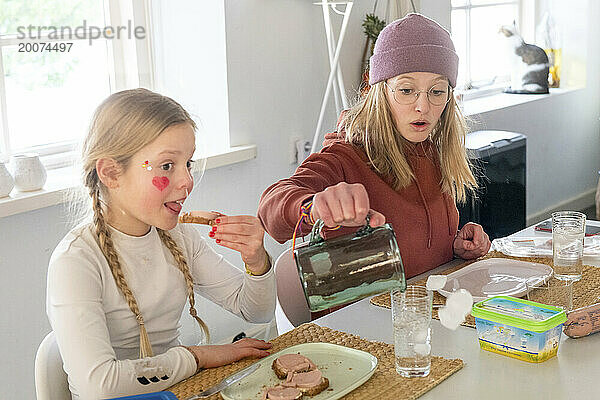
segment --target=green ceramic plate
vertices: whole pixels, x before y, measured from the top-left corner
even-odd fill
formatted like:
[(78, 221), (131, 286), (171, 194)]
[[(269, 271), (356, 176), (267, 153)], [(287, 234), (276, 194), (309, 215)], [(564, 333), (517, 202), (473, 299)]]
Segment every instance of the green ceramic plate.
[(260, 360), (261, 367), (251, 375), (232, 385), (221, 392), (222, 397), (226, 400), (238, 400), (261, 399), (263, 388), (276, 385), (281, 382), (272, 370), (271, 365), (274, 359), (284, 354), (293, 353), (299, 353), (311, 359), (329, 380), (329, 387), (317, 395), (309, 398), (313, 400), (331, 400), (338, 399), (360, 386), (370, 378), (374, 372), (378, 362), (377, 358), (366, 352), (342, 346), (326, 343), (308, 343), (290, 347)]

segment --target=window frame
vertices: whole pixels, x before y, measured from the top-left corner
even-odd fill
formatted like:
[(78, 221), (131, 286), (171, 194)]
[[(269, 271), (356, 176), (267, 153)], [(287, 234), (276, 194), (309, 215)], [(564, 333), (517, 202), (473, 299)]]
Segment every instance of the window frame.
[[(146, 87), (152, 89), (154, 85), (152, 42), (152, 36), (150, 20), (150, 12), (151, 2), (142, 0), (121, 1), (117, 0), (104, 0), (104, 13), (106, 26), (120, 26), (126, 24), (128, 19), (133, 21), (134, 26), (143, 26), (146, 34), (144, 39), (127, 40), (114, 38), (107, 41), (107, 55), (109, 67), (109, 83), (110, 93), (134, 87)], [(18, 39), (16, 34), (0, 35), (0, 161), (6, 162), (12, 154), (18, 153), (11, 146), (10, 132), (8, 127), (7, 100), (3, 59), (3, 48), (25, 42), (31, 43), (48, 42), (59, 42), (63, 41), (76, 42), (86, 41), (90, 30), (88, 29), (84, 38), (62, 36), (53, 39), (49, 38), (47, 33), (35, 39), (28, 38)], [(39, 154), (43, 163), (48, 170), (72, 165), (76, 158), (76, 150), (79, 140), (57, 142), (43, 145), (33, 145), (24, 149), (17, 149), (21, 152), (34, 152)]]
[(491, 84), (481, 84), (486, 81), (478, 81), (474, 82), (471, 78), (471, 10), (477, 8), (486, 8), (494, 6), (509, 5), (516, 5), (518, 12), (518, 25), (523, 32), (523, 26), (528, 26), (524, 18), (528, 13), (526, 0), (500, 0), (487, 4), (471, 4), (471, 0), (465, 0), (466, 4), (458, 6), (450, 6), (450, 22), (452, 19), (452, 12), (456, 10), (466, 10), (466, 33), (465, 60), (463, 61), (466, 69), (466, 80), (464, 83), (464, 87), (456, 89), (456, 93), (462, 95), (465, 100), (471, 98), (481, 97), (501, 92), (510, 85), (510, 75), (497, 76)]

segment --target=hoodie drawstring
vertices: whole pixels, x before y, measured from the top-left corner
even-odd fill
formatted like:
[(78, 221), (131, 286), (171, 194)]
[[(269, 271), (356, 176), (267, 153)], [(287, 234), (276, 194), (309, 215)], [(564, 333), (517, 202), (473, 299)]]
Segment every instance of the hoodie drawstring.
[(449, 195), (443, 194), (444, 198), (444, 202), (446, 209), (447, 218), (448, 224), (448, 232), (449, 236), (455, 236), (456, 233), (453, 230), (453, 228), (451, 224), (451, 220), (450, 211), (451, 205), (450, 200), (451, 202), (451, 198)]
[[(419, 183), (419, 181), (415, 176), (414, 182), (418, 190), (420, 197), (425, 209), (428, 224), (427, 229), (427, 248), (429, 249), (431, 248), (432, 234), (432, 225), (431, 212), (428, 204), (425, 198), (422, 190)], [(420, 145), (420, 150), (427, 159), (427, 150), (423, 145), (423, 143), (419, 143), (419, 144), (415, 146), (415, 150), (414, 154), (418, 156), (418, 148)], [(408, 162), (411, 164), (411, 168), (415, 169), (419, 165), (412, 165), (412, 162)], [(414, 161), (418, 163), (420, 161), (416, 160)]]
[(427, 244), (427, 249), (431, 248), (432, 232), (432, 226), (431, 215), (429, 207), (427, 202), (426, 201), (420, 186), (418, 180), (415, 179), (414, 181), (420, 195), (421, 200), (423, 203), (426, 213), (428, 223), (427, 232), (428, 237)]

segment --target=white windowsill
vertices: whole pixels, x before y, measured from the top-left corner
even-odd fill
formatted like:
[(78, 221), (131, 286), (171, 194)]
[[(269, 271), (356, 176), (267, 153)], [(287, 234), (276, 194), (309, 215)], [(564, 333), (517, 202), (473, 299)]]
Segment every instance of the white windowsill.
[[(0, 198), (0, 218), (30, 211), (59, 204), (65, 202), (65, 195), (68, 190), (79, 186), (79, 177), (73, 167), (67, 167), (48, 170), (48, 177), (44, 188), (40, 190), (29, 192), (20, 192), (13, 190), (9, 197)], [(256, 158), (257, 152), (256, 145), (233, 146), (227, 151), (207, 157), (206, 169), (212, 169), (245, 161)]]
[(469, 99), (463, 102), (463, 114), (466, 116), (470, 116), (474, 115), (502, 109), (554, 96), (573, 92), (578, 90), (582, 90), (584, 88), (551, 88), (549, 94), (519, 94), (497, 93), (486, 96)]

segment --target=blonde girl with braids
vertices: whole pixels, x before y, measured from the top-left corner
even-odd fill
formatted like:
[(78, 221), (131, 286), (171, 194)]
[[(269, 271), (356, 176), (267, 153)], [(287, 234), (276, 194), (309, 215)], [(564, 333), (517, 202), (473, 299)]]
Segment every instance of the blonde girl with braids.
[(82, 157), (84, 184), (92, 203), (92, 221), (74, 228), (57, 246), (50, 260), (47, 293), (47, 312), (58, 343), (74, 399), (101, 399), (160, 391), (194, 374), (200, 369), (224, 365), (243, 358), (266, 356), (271, 345), (261, 340), (247, 338), (228, 345), (203, 345), (182, 347), (179, 339), (180, 319), (185, 304), (208, 340), (209, 329), (196, 311), (197, 294), (250, 322), (263, 323), (272, 320), (275, 304), (275, 281), (269, 258), (263, 246), (264, 232), (258, 218), (251, 216), (220, 216), (209, 236), (220, 245), (240, 252), (246, 271), (241, 271), (214, 252), (193, 226), (177, 223), (182, 205), (193, 188), (192, 159), (195, 149), (195, 124), (186, 111), (172, 99), (144, 89), (136, 89), (114, 93), (97, 108), (83, 146)]
[(468, 223), (458, 232), (458, 213), (455, 202), (464, 201), (467, 191), (477, 188), (476, 181), (471, 171), (464, 145), (465, 123), (452, 93), (457, 78), (458, 58), (448, 31), (435, 22), (419, 14), (411, 14), (393, 22), (379, 34), (370, 63), (370, 91), (340, 117), (337, 131), (326, 135), (322, 150), (307, 158), (292, 177), (275, 183), (264, 192), (260, 202), (258, 214), (269, 234), (280, 242), (291, 239), (302, 209), (311, 214), (298, 225), (303, 235), (309, 232), (313, 221), (320, 217), (330, 229), (340, 225), (342, 229), (325, 232), (327, 236), (339, 235), (364, 224), (366, 215), (370, 213), (370, 225), (377, 226), (389, 221), (394, 228), (407, 277), (411, 277), (432, 269), (456, 256), (468, 259), (479, 257), (490, 249), (490, 240), (479, 224)]

